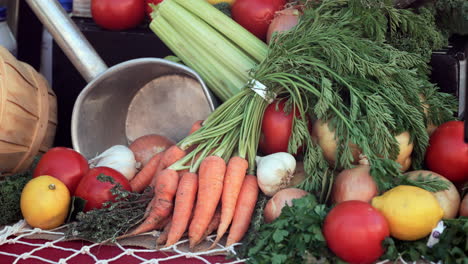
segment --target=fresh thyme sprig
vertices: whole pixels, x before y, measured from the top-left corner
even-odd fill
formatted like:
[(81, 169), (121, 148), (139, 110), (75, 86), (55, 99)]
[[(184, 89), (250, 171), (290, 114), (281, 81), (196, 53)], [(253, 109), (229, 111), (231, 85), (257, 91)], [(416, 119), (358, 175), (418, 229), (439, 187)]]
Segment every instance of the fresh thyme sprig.
[[(65, 235), (68, 238), (79, 238), (98, 243), (107, 241), (114, 242), (116, 238), (125, 233), (144, 219), (143, 217), (148, 203), (151, 201), (153, 192), (149, 187), (141, 194), (125, 190), (118, 182), (111, 190), (111, 193), (116, 196), (115, 202), (106, 202), (101, 209), (96, 209), (86, 212), (78, 212), (76, 221), (71, 223), (68, 228)], [(112, 183), (113, 178), (100, 174), (98, 180)]]

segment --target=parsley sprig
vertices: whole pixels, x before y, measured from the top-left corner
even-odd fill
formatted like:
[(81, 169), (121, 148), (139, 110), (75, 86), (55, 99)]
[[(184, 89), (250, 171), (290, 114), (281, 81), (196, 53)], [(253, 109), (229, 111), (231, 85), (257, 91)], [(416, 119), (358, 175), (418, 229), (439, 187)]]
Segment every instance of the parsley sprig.
[(441, 234), (439, 242), (431, 248), (426, 246), (427, 238), (415, 241), (402, 241), (391, 238), (388, 238), (385, 242), (387, 249), (386, 253), (381, 257), (382, 261), (386, 259), (395, 260), (401, 256), (405, 261), (417, 261), (423, 259), (434, 262), (442, 261), (442, 263), (467, 264), (468, 262), (468, 218), (464, 217), (461, 217), (456, 219), (444, 220), (446, 228)]
[(248, 251), (249, 263), (271, 263), (275, 264), (286, 263), (341, 263), (328, 249), (321, 229), (323, 221), (329, 209), (324, 204), (318, 204), (316, 198), (312, 195), (308, 195), (300, 199), (293, 200), (293, 207), (285, 206), (282, 211), (281, 215), (274, 221), (268, 224), (262, 224), (258, 231), (257, 238)]

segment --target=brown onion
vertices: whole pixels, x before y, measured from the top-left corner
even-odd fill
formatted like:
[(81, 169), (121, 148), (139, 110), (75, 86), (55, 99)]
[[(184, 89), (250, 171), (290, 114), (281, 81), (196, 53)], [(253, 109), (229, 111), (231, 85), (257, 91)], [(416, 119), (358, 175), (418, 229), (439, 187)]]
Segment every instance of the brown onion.
[(466, 194), (463, 199), (461, 203), (460, 202), (459, 215), (461, 216), (468, 217), (468, 194)]
[(276, 219), (281, 213), (282, 208), (287, 204), (288, 206), (292, 206), (292, 200), (300, 198), (308, 194), (309, 193), (301, 189), (295, 188), (287, 188), (279, 191), (268, 201), (264, 209), (264, 219), (266, 223), (269, 223)]
[(306, 179), (306, 173), (304, 169), (304, 165), (302, 161), (297, 161), (296, 164), (296, 168), (288, 187), (292, 187), (296, 186), (301, 183)]
[(370, 174), (370, 167), (367, 165), (359, 165), (357, 167), (341, 171), (336, 178), (332, 188), (331, 199), (333, 203), (339, 203), (344, 201), (353, 200), (357, 200), (366, 202), (370, 202), (372, 198), (378, 194), (378, 188), (374, 180)]
[(132, 151), (134, 153), (136, 162), (141, 164), (140, 168), (146, 165), (149, 160), (156, 154), (162, 151), (175, 144), (175, 142), (168, 138), (164, 136), (156, 134), (150, 134), (139, 137), (132, 142), (129, 147)]
[(435, 177), (447, 182), (449, 185), (449, 189), (433, 193), (442, 208), (444, 212), (443, 219), (452, 219), (456, 217), (458, 213), (460, 201), (460, 195), (457, 189), (453, 183), (446, 178), (441, 175), (431, 171), (425, 170), (416, 170), (418, 171), (413, 171), (405, 173), (409, 179), (417, 179), (419, 175), (424, 178), (431, 177), (431, 178)]
[(267, 35), (267, 43), (269, 43), (274, 32), (283, 32), (289, 30), (298, 24), (300, 13), (299, 9), (293, 8), (288, 8), (276, 12), (275, 15), (268, 28)]

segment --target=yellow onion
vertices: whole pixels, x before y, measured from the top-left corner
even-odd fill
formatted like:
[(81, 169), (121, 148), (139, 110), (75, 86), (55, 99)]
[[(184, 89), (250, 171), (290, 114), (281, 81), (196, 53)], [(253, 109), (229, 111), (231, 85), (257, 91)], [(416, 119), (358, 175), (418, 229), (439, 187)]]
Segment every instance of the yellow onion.
[(269, 200), (265, 206), (264, 211), (264, 222), (269, 223), (276, 219), (281, 213), (282, 208), (286, 205), (290, 206), (294, 205), (292, 204), (293, 199), (298, 199), (308, 194), (309, 193), (301, 189), (295, 188), (287, 188), (279, 191)]
[(278, 33), (287, 31), (294, 27), (294, 26), (298, 24), (299, 19), (300, 15), (300, 11), (298, 9), (294, 8), (288, 8), (276, 12), (275, 15), (268, 28), (267, 35), (267, 43), (269, 43), (273, 34), (273, 33), (278, 32)]

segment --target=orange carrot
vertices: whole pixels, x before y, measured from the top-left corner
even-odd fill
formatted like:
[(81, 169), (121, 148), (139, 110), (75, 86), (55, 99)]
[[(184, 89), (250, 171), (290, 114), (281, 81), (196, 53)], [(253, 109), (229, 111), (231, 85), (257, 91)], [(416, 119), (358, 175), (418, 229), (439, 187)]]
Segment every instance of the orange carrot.
[(207, 228), (207, 229), (202, 237), (201, 241), (202, 240), (205, 239), (205, 238), (213, 233), (219, 226), (221, 219), (221, 210), (220, 206), (218, 206), (213, 217), (210, 222), (210, 223)]
[(234, 156), (228, 162), (224, 181), (221, 202), (221, 218), (219, 226), (217, 230), (217, 236), (213, 244), (213, 246), (219, 241), (227, 230), (233, 218), (237, 200), (247, 171), (248, 165), (248, 161), (244, 158), (238, 156)]
[(205, 120), (198, 120), (194, 122), (189, 132), (189, 135), (193, 133), (202, 127), (203, 121)]
[(190, 248), (192, 248), (201, 241), (201, 239), (214, 215), (217, 206), (221, 197), (223, 185), (223, 181), (226, 169), (226, 163), (221, 157), (215, 156), (207, 156), (201, 163), (199, 169), (199, 188), (196, 205), (193, 218), (189, 227), (189, 240)]
[(151, 182), (153, 178), (162, 156), (162, 152), (158, 152), (160, 153), (155, 154), (137, 175), (130, 181), (130, 185), (132, 189), (133, 192), (140, 192), (144, 190)]
[(150, 203), (149, 212), (144, 222), (139, 225), (131, 234), (134, 235), (149, 231), (161, 226), (161, 222), (169, 216), (172, 211), (173, 205), (173, 200), (176, 193), (178, 184), (179, 178), (177, 171), (169, 169), (166, 169), (160, 172), (157, 178), (155, 190), (155, 195)]
[(226, 247), (238, 242), (241, 240), (247, 231), (254, 211), (258, 196), (258, 185), (257, 178), (252, 175), (247, 175), (244, 180), (236, 206), (236, 207), (226, 244)]
[(172, 220), (172, 224), (168, 234), (167, 242), (165, 247), (171, 246), (179, 240), (183, 235), (187, 228), (193, 209), (196, 197), (198, 186), (198, 177), (195, 173), (185, 172), (180, 180), (176, 195)]
[(163, 230), (159, 235), (156, 241), (157, 246), (158, 245), (162, 245), (166, 242), (168, 238), (168, 234), (173, 222), (172, 223), (172, 218), (169, 218), (169, 220), (167, 224), (165, 225)]
[(167, 168), (174, 163), (185, 156), (186, 155), (186, 151), (182, 150), (179, 146), (175, 145), (173, 145), (164, 151), (161, 157), (161, 159), (160, 163), (159, 163), (154, 176), (150, 184), (151, 187), (154, 187), (156, 183), (156, 179), (161, 171)]

